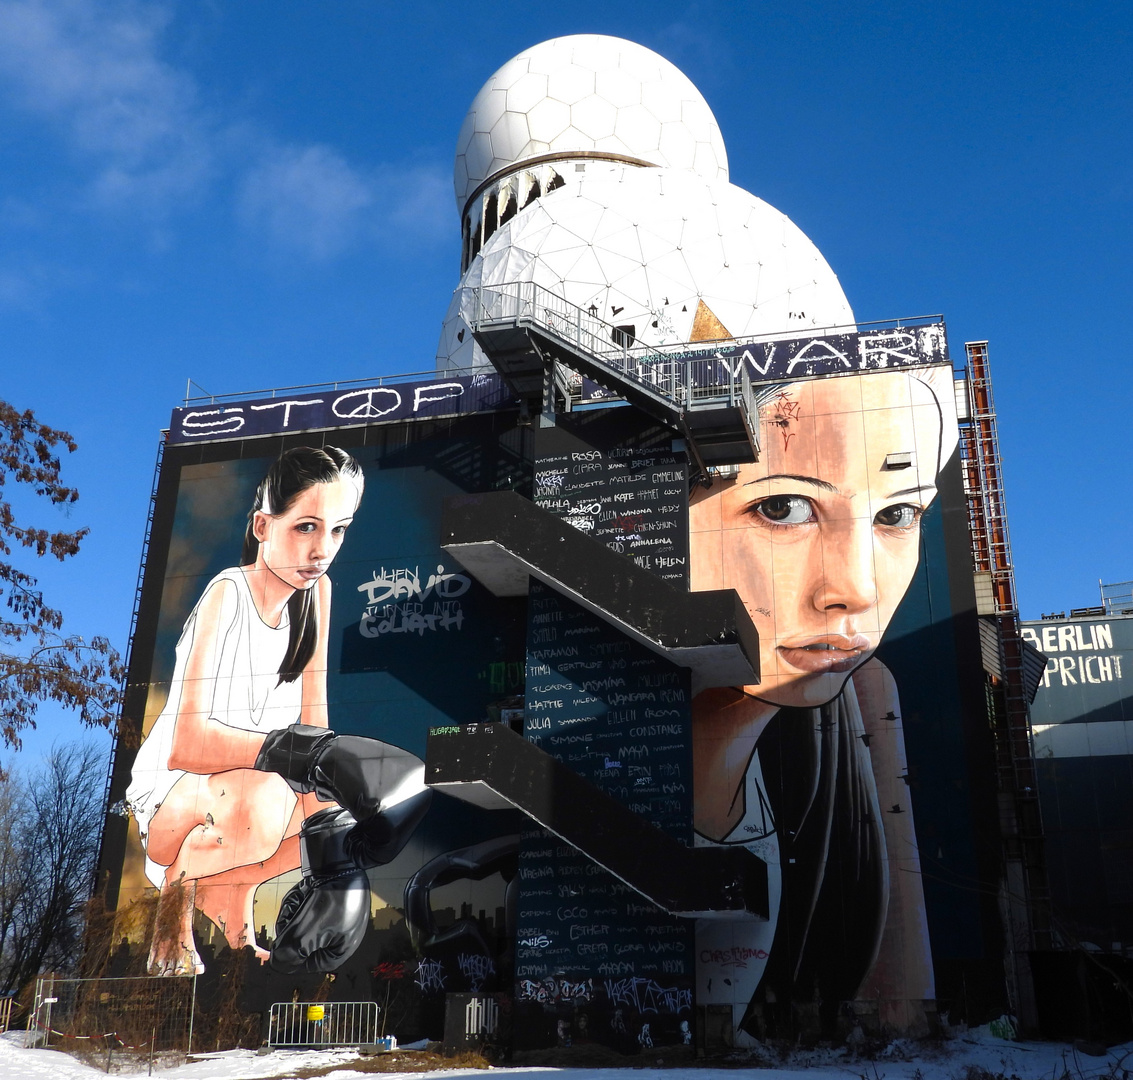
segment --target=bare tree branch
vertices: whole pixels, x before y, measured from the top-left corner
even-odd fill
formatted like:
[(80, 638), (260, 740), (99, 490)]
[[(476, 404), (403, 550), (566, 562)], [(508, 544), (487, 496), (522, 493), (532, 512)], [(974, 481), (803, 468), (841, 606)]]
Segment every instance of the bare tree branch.
[(93, 745), (68, 744), (54, 747), (42, 767), (26, 779), (12, 771), (0, 781), (0, 993), (16, 992), (44, 969), (68, 970), (77, 964), (84, 912), (98, 847), (103, 815), (102, 798), (106, 767), (105, 756)]
[(115, 720), (125, 672), (119, 655), (104, 636), (85, 639), (62, 633), (63, 614), (46, 603), (33, 575), (6, 559), (16, 549), (29, 548), (36, 558), (51, 555), (62, 561), (77, 553), (88, 529), (82, 528), (69, 532), (18, 523), (7, 493), (10, 483), (23, 484), (54, 507), (75, 504), (79, 492), (61, 483), (59, 448), (73, 453), (77, 446), (69, 434), (41, 424), (30, 410), (21, 412), (0, 400), (0, 596), (8, 613), (0, 619), (0, 740), (19, 749), (22, 731), (34, 726), (38, 705), (51, 700), (77, 710), (84, 725), (110, 727)]

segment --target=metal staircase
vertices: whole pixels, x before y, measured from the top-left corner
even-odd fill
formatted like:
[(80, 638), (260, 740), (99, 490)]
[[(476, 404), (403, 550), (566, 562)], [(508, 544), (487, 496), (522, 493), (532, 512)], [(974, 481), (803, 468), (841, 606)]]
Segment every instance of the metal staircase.
[(425, 777), (427, 785), (485, 810), (518, 809), (534, 822), (574, 848), (663, 911), (685, 918), (769, 918), (768, 876), (766, 863), (739, 843), (693, 848), (670, 836), (521, 735), (498, 723), (432, 727), (427, 738)]
[(563, 367), (591, 380), (665, 424), (684, 437), (699, 468), (758, 460), (758, 416), (750, 375), (741, 364), (734, 373), (712, 360), (684, 360), (652, 347), (634, 346), (625, 331), (598, 318), (594, 309), (586, 310), (534, 282), (515, 282), (492, 286), (465, 287), (462, 291), (462, 311), (479, 346), (522, 401), (537, 403), (542, 416), (553, 416), (555, 389), (563, 393)]

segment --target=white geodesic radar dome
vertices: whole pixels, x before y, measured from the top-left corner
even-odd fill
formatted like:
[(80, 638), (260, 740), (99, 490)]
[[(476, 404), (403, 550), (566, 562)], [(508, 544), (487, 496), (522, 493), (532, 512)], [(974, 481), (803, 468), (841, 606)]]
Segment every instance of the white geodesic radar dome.
[(599, 35), (573, 35), (540, 43), (514, 57), (491, 76), (474, 99), (458, 136), (453, 180), (458, 212), (463, 213), (468, 200), (484, 182), (528, 161), (560, 155), (596, 156), (692, 171), (708, 180), (728, 180), (727, 157), (720, 129), (704, 98), (688, 78), (671, 63), (645, 47), (622, 39)]
[[(804, 336), (826, 327), (852, 325), (854, 316), (835, 274), (815, 246), (789, 218), (745, 190), (724, 182), (711, 182), (689, 171), (618, 166), (580, 177), (572, 188), (537, 200), (497, 230), (470, 265), (460, 285), (471, 287), (533, 280), (615, 326), (627, 327), (637, 343), (657, 345), (688, 341), (702, 300), (725, 336), (740, 337), (765, 333)], [(461, 310), (462, 293), (458, 288), (446, 317), (436, 357), (440, 368), (478, 367), (488, 363), (475, 343)]]

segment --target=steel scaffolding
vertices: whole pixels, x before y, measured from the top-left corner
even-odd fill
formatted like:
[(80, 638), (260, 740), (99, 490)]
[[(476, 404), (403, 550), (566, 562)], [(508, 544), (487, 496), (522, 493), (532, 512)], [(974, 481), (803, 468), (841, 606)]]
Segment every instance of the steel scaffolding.
[[(137, 632), (145, 570), (152, 533), (160, 474), (165, 445), (164, 432), (158, 443), (151, 483), (151, 487), (135, 589), (130, 626), (124, 658), (127, 672), (129, 671)], [(110, 808), (110, 795), (119, 751), (121, 746), (119, 736), (121, 731), (120, 724), (126, 705), (125, 697), (130, 690), (129, 686), (123, 686), (123, 699), (116, 718), (116, 734), (109, 759), (103, 794), (103, 806)], [(91, 896), (97, 894), (100, 882), (100, 873), (102, 866), (102, 850), (91, 879)], [(105, 842), (105, 828), (100, 846)], [(117, 812), (109, 808), (108, 813)]]
[(997, 630), (1001, 676), (989, 678), (989, 694), (996, 745), (1000, 817), (1004, 848), (1004, 894), (1002, 901), (1008, 934), (1015, 1003), (1025, 1027), (1033, 1026), (1034, 1008), (1027, 952), (1051, 947), (1049, 898), (1028, 701), (1024, 677), (1024, 647), (1020, 632), (1001, 463), (986, 340), (965, 344), (968, 365), (963, 378), (963, 395), (957, 395), (960, 407), (960, 447), (979, 614), (993, 619)]

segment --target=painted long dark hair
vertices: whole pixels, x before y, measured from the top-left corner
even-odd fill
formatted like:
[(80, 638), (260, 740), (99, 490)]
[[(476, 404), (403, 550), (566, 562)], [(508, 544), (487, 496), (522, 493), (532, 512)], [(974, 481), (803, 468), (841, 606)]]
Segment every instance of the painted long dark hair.
[[(780, 843), (783, 890), (769, 966), (755, 998), (766, 1001), (771, 990), (778, 1002), (806, 1003), (821, 1000), (820, 1019), (824, 1028), (832, 1030), (840, 1003), (854, 998), (878, 954), (886, 918), (889, 888), (886, 845), (875, 783), (860, 714), (844, 702), (849, 688), (821, 708), (781, 708), (760, 736), (758, 753)], [(750, 1005), (741, 1026), (758, 1036)]]
[[(248, 520), (242, 548), (241, 566), (255, 563), (260, 546), (253, 529), (254, 515), (260, 511), (274, 516), (285, 512), (302, 493), (314, 485), (345, 479), (355, 484), (360, 499), (363, 486), (363, 474), (356, 460), (340, 448), (327, 446), (322, 448), (296, 447), (282, 453), (257, 488)], [(315, 588), (296, 591), (288, 601), (289, 627), (288, 647), (278, 670), (280, 683), (293, 682), (299, 677), (315, 652), (318, 634), (318, 608)]]

